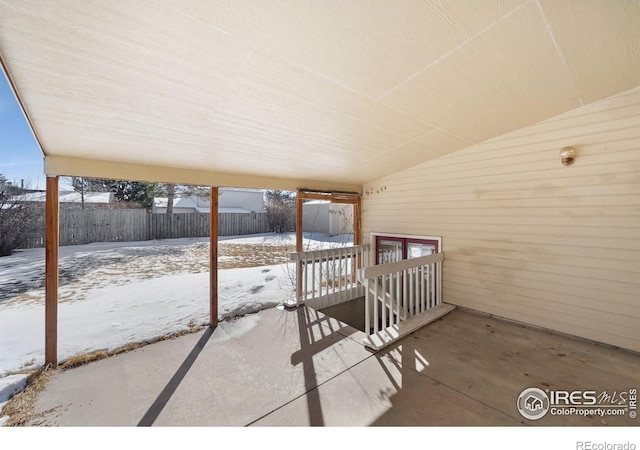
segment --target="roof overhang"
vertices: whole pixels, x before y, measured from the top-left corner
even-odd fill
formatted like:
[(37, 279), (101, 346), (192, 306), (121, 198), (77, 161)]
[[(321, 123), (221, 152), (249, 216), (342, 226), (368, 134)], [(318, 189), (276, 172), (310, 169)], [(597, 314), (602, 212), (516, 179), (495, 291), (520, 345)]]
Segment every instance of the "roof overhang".
[(80, 1), (6, 0), (0, 3), (0, 54), (45, 155), (47, 174), (89, 176), (241, 187), (359, 191), (362, 184), (610, 96), (640, 85), (640, 2), (620, 0), (403, 1), (340, 1), (230, 0), (193, 2), (140, 0)]

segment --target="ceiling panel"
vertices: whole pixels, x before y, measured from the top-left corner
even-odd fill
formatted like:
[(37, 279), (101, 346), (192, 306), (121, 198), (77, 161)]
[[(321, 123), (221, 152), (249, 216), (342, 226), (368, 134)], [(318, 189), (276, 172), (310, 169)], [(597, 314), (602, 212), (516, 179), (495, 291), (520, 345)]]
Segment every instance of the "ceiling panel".
[[(424, 71), (409, 82), (384, 97), (381, 102), (448, 131), (459, 137), (478, 142), (580, 106), (569, 72), (565, 68), (542, 19), (536, 4), (532, 2), (516, 10), (506, 19), (501, 21)], [(526, 39), (505, 39), (505, 36), (526, 36)]]
[(518, 6), (524, 4), (524, 0), (483, 0), (481, 6), (477, 0), (458, 0), (450, 2), (385, 0), (379, 1), (330, 1), (304, 0), (300, 1), (258, 0), (247, 1), (226, 0), (213, 3), (205, 1), (189, 2), (179, 8), (182, 13), (211, 23), (255, 45), (259, 50), (278, 55), (294, 64), (304, 67), (332, 81), (375, 99), (450, 50), (456, 47)]
[(387, 152), (373, 157), (365, 162), (374, 166), (393, 167), (398, 171), (412, 167), (425, 161), (437, 158), (468, 146), (468, 142), (439, 130), (433, 130), (419, 137), (402, 144)]
[[(337, 153), (351, 153), (361, 158), (366, 158), (394, 147), (398, 142), (414, 138), (433, 128), (410, 117), (317, 76), (288, 66), (285, 61), (254, 53), (221, 104), (219, 112), (271, 129), (280, 130), (294, 130), (300, 140), (298, 146), (303, 149), (310, 142), (317, 142), (334, 148)], [(308, 154), (308, 158), (332, 156)]]
[(578, 0), (540, 0), (541, 8), (575, 82), (576, 88), (585, 104), (634, 88), (640, 83), (640, 1), (594, 1), (586, 2)]

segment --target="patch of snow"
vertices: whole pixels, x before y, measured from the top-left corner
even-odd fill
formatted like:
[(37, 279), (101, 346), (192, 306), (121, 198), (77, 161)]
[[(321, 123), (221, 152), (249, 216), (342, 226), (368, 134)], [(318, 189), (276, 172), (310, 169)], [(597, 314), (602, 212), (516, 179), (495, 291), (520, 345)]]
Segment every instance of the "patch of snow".
[[(112, 202), (114, 195), (110, 192), (84, 192), (84, 202), (94, 204), (108, 204)], [(59, 191), (59, 203), (82, 203), (82, 196), (80, 192), (74, 191)], [(46, 192), (35, 192), (33, 193), (28, 193), (19, 195), (13, 198), (19, 201), (38, 202), (45, 202), (46, 198)]]
[(15, 374), (0, 378), (0, 405), (4, 405), (11, 397), (17, 393), (22, 391), (26, 386), (28, 375), (24, 374)]
[[(144, 342), (187, 329), (189, 325), (202, 325), (209, 321), (209, 272), (173, 275), (121, 285), (90, 290), (82, 301), (59, 303), (58, 308), (58, 348), (59, 360), (63, 361), (71, 357), (100, 350), (112, 350), (130, 343)], [(283, 303), (292, 293), (292, 289), (283, 289), (289, 282), (286, 277), (286, 273), (281, 265), (245, 268), (220, 271), (218, 280), (219, 298), (219, 318), (224, 319), (256, 312)], [(41, 366), (44, 362), (44, 304), (32, 303), (13, 305), (0, 311), (0, 374)]]
[[(16, 394), (22, 391), (26, 387), (28, 375), (24, 374), (14, 374), (16, 375), (11, 375), (0, 378), (0, 412), (6, 403)], [(10, 418), (7, 416), (0, 416), (0, 427), (4, 425), (4, 423)]]

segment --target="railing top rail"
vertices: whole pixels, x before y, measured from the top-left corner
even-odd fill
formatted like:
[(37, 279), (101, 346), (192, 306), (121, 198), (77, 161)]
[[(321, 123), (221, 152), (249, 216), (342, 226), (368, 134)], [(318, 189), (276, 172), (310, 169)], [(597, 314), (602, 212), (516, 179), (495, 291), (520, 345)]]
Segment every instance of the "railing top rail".
[(337, 256), (341, 257), (354, 255), (361, 251), (367, 251), (371, 248), (369, 244), (365, 244), (361, 245), (344, 247), (339, 247), (323, 249), (289, 253), (290, 261), (305, 261), (325, 258), (328, 256)]
[(374, 279), (381, 276), (406, 270), (437, 262), (444, 261), (444, 252), (440, 252), (431, 255), (415, 258), (407, 259), (391, 263), (387, 263), (364, 268), (363, 275), (365, 279)]

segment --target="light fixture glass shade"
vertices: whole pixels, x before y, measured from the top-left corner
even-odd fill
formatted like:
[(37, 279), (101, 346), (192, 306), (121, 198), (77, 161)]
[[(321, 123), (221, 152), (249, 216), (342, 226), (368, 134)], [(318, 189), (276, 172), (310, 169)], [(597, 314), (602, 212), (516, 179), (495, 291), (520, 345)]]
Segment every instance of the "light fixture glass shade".
[(575, 160), (576, 154), (577, 153), (574, 147), (563, 147), (560, 151), (560, 155), (562, 164), (566, 166), (573, 164)]

